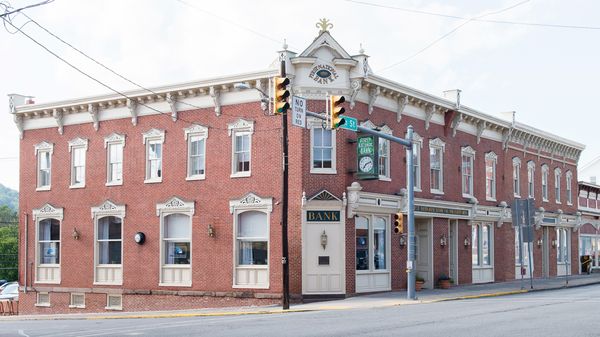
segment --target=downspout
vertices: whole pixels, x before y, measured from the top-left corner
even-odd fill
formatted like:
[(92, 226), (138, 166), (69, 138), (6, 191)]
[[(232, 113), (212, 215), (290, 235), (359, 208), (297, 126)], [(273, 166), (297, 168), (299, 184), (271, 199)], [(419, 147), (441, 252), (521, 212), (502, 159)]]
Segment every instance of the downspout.
[(24, 257), (25, 261), (24, 266), (24, 292), (26, 295), (27, 291), (27, 279), (28, 259), (28, 213), (24, 212), (25, 218), (25, 231), (24, 235), (25, 247)]

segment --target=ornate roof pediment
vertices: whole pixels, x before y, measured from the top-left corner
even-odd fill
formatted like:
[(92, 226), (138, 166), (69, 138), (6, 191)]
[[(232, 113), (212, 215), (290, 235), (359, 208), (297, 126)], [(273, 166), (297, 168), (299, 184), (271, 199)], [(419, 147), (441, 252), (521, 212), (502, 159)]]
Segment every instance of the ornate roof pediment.
[(309, 199), (309, 201), (317, 200), (320, 201), (341, 201), (341, 200), (327, 190), (323, 190), (321, 191)]
[(324, 31), (297, 57), (314, 57), (318, 49), (323, 48), (329, 48), (333, 53), (335, 58), (351, 59), (352, 58), (336, 40), (332, 37), (328, 31)]
[(265, 209), (269, 212), (273, 211), (272, 210), (272, 198), (263, 198), (253, 193), (249, 193), (240, 199), (236, 200), (230, 200), (230, 212), (233, 213), (237, 209)]

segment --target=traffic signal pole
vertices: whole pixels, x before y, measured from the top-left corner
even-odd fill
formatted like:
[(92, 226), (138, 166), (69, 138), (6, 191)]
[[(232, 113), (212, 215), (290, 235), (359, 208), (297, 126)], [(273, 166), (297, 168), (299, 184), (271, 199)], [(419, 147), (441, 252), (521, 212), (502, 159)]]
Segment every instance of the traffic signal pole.
[[(282, 114), (282, 141), (283, 163), (282, 186), (282, 218), (281, 222), (282, 234), (282, 243), (283, 291), (282, 306), (283, 310), (289, 309), (290, 294), (289, 287), (289, 272), (288, 249), (288, 167), (289, 163), (288, 158), (288, 115), (286, 110)], [(280, 76), (282, 77), (286, 77), (285, 60), (282, 55), (281, 61)]]
[[(413, 127), (409, 126), (407, 130), (407, 139), (397, 137), (368, 128), (362, 126), (358, 126), (357, 131), (368, 134), (374, 135), (379, 137), (402, 145), (406, 148), (407, 168), (407, 190), (408, 194), (407, 211), (408, 228), (407, 261), (406, 265), (407, 279), (407, 299), (412, 300), (416, 300), (416, 292), (415, 288), (416, 284), (416, 244), (414, 218), (414, 191), (413, 146)], [(306, 110), (306, 115), (327, 121), (327, 114), (324, 115)], [(287, 149), (287, 141), (286, 143), (286, 151)]]

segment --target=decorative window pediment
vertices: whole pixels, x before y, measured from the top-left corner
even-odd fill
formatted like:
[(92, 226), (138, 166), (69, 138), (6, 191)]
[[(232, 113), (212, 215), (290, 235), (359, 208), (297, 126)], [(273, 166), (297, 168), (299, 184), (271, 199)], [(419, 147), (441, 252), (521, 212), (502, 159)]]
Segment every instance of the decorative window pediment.
[(78, 137), (73, 139), (68, 142), (69, 148), (69, 152), (71, 152), (72, 148), (75, 147), (82, 147), (86, 149), (87, 151), (88, 145), (88, 139)]
[(165, 130), (158, 129), (154, 128), (153, 128), (142, 134), (143, 136), (143, 142), (145, 145), (148, 140), (157, 140), (161, 142), (162, 143), (164, 143), (165, 134)]
[(475, 156), (476, 151), (470, 146), (465, 146), (461, 148), (461, 152), (464, 156), (465, 155)]
[(491, 160), (496, 161), (497, 159), (497, 155), (492, 151), (485, 153), (485, 159), (487, 160)]
[(530, 160), (530, 162), (529, 160), (527, 164), (528, 168), (529, 169), (535, 169), (535, 162)]
[(189, 135), (197, 135), (201, 137), (208, 137), (208, 127), (203, 126), (198, 124), (194, 124), (184, 129), (184, 133), (186, 141), (188, 139)]
[(555, 175), (559, 175), (563, 172), (562, 171), (561, 169), (557, 167), (556, 169), (555, 167), (554, 173), (555, 171)]
[(168, 212), (169, 213), (185, 213), (193, 215), (195, 211), (195, 201), (191, 200), (186, 200), (177, 196), (173, 196), (166, 201), (156, 204), (156, 211), (158, 217), (162, 213)]
[(570, 170), (565, 173), (565, 174), (568, 179), (571, 179), (573, 174), (572, 175), (572, 170), (571, 172)]
[(63, 218), (64, 209), (55, 207), (52, 205), (48, 203), (47, 203), (38, 209), (33, 209), (33, 213), (34, 221), (45, 218), (54, 218), (60, 220), (64, 219)]
[(317, 200), (322, 201), (341, 201), (341, 200), (326, 190), (322, 190), (322, 191), (316, 194), (316, 195), (309, 199), (309, 201)]
[(249, 209), (247, 210), (256, 209), (263, 209), (267, 208), (268, 212), (272, 212), (272, 198), (264, 198), (260, 197), (253, 193), (249, 193), (241, 199), (235, 200), (230, 200), (230, 211), (233, 215), (234, 209)]
[(518, 157), (513, 157), (512, 162), (513, 162), (513, 166), (518, 165), (522, 164), (521, 163), (521, 159)]
[(104, 147), (106, 148), (108, 144), (113, 143), (123, 143), (123, 148), (125, 145), (125, 135), (120, 134), (116, 133), (113, 133), (108, 136), (104, 138)]
[(376, 129), (378, 128), (372, 121), (368, 120), (364, 121), (365, 122), (360, 123), (360, 125), (366, 128), (372, 129)]
[(432, 147), (437, 147), (442, 148), (442, 151), (445, 151), (445, 142), (443, 141), (439, 138), (429, 139), (429, 146)]
[(385, 125), (383, 125), (378, 129), (382, 132), (386, 134), (392, 135), (393, 131), (390, 127), (384, 124)]
[(51, 155), (52, 154), (54, 145), (53, 143), (45, 142), (47, 141), (42, 141), (42, 142), (35, 145), (34, 146), (36, 156), (38, 152), (41, 151), (49, 151)]
[(228, 134), (231, 136), (233, 129), (237, 132), (248, 132), (253, 133), (254, 131), (254, 121), (250, 121), (241, 118), (236, 121), (232, 123), (228, 124)]
[(542, 171), (543, 172), (545, 173), (549, 172), (549, 166), (547, 164), (543, 164), (541, 167)]
[(118, 216), (122, 218), (125, 218), (126, 206), (124, 205), (120, 205), (115, 203), (110, 200), (106, 200), (101, 204), (95, 207), (91, 207), (91, 213), (92, 219), (99, 218), (110, 215), (113, 216)]

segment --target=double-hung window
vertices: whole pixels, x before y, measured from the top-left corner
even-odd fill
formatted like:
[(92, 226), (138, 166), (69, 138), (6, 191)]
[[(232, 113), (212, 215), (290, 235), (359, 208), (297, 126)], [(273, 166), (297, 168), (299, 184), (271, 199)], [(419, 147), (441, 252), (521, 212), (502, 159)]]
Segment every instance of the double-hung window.
[(146, 147), (146, 166), (145, 183), (155, 183), (162, 182), (163, 172), (163, 146), (165, 138), (165, 130), (152, 129), (143, 134), (143, 141)]
[(470, 146), (462, 147), (461, 154), (462, 159), (461, 163), (462, 191), (463, 197), (471, 197), (474, 195), (473, 188), (473, 167), (475, 152)]
[(85, 187), (86, 157), (88, 143), (88, 139), (75, 138), (69, 142), (69, 150), (71, 153), (71, 179), (70, 188), (80, 188)]
[(520, 158), (514, 156), (513, 161), (513, 186), (514, 196), (520, 198), (520, 172), (521, 162)]
[(237, 121), (228, 125), (228, 129), (229, 133), (232, 138), (232, 164), (231, 177), (247, 177), (251, 176), (251, 159), (252, 139), (252, 135), (254, 131), (254, 122), (242, 119), (238, 119)]
[(541, 169), (542, 173), (542, 181), (541, 179), (542, 187), (542, 200), (544, 201), (548, 201), (548, 183), (549, 167), (545, 164), (543, 164)]
[(492, 201), (496, 201), (496, 171), (497, 155), (493, 152), (489, 152), (485, 154), (485, 159), (486, 193), (486, 200)]
[[(388, 181), (392, 179), (390, 174), (391, 170), (390, 161), (390, 141), (382, 138), (378, 138), (378, 151), (379, 161), (378, 165), (379, 175), (379, 179)], [(379, 131), (386, 134), (392, 135), (392, 129), (385, 125), (381, 127), (380, 126)]]
[(423, 138), (415, 132), (413, 132), (413, 165), (414, 183), (414, 187), (415, 191), (421, 191), (421, 153), (423, 145)]
[(206, 142), (208, 135), (208, 128), (200, 125), (195, 124), (185, 129), (185, 138), (187, 142), (188, 149), (187, 168), (187, 176), (186, 180), (199, 180), (205, 178), (206, 166)]
[(493, 227), (491, 223), (477, 223), (472, 225), (472, 235), (471, 239), (472, 245), (472, 265), (475, 267), (483, 267), (490, 266), (492, 263), (491, 256), (492, 258), (492, 229)]
[(429, 141), (430, 161), (430, 189), (432, 193), (443, 194), (443, 153), (445, 148), (445, 144), (440, 138), (436, 138)]
[(123, 224), (125, 216), (125, 205), (118, 205), (107, 199), (105, 202), (91, 209), (94, 222), (95, 233), (94, 276), (94, 284), (111, 285), (121, 285), (123, 281)]
[(126, 136), (114, 133), (105, 138), (105, 147), (107, 150), (107, 177), (106, 184), (107, 186), (118, 185), (123, 185), (123, 164), (124, 156), (123, 156), (125, 144), (125, 137)]
[(47, 283), (58, 284), (61, 280), (61, 228), (63, 217), (63, 208), (56, 208), (49, 204), (44, 204), (41, 208), (33, 210), (33, 216), (36, 226), (36, 257), (35, 259), (36, 263), (35, 282), (40, 283)]
[(566, 174), (566, 193), (567, 203), (568, 205), (572, 205), (572, 173), (571, 171), (567, 171)]
[(554, 171), (555, 195), (555, 202), (558, 204), (562, 203), (561, 202), (561, 175), (562, 173), (560, 168), (556, 168)]
[(51, 186), (51, 165), (53, 149), (53, 143), (43, 142), (35, 145), (35, 151), (37, 159), (37, 190), (39, 191), (50, 190)]
[(534, 192), (535, 194), (534, 187), (535, 167), (535, 163), (532, 161), (528, 161), (527, 165), (527, 169), (528, 189), (528, 196), (529, 198), (533, 198), (535, 197)]
[(324, 128), (321, 123), (309, 119), (308, 123), (311, 131), (311, 166), (310, 173), (332, 174), (336, 174), (336, 146), (335, 142), (336, 136), (336, 130), (331, 130)]

